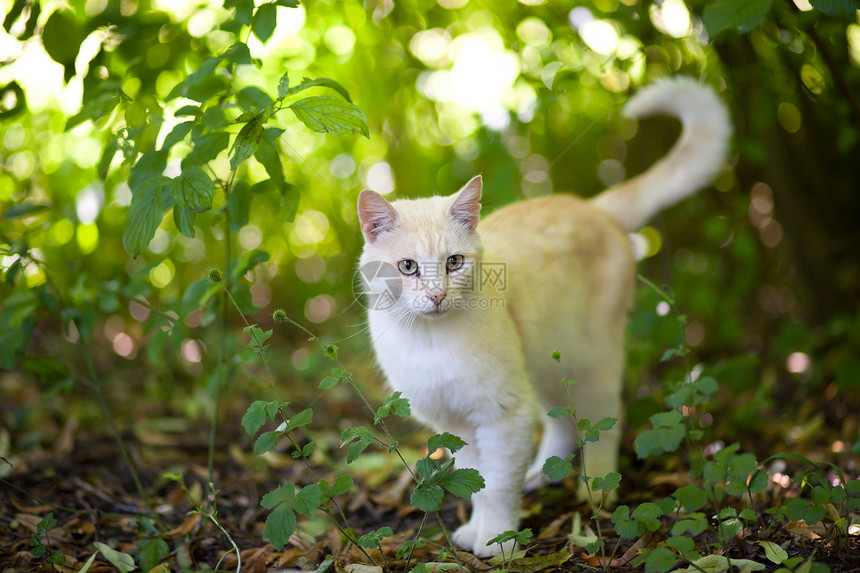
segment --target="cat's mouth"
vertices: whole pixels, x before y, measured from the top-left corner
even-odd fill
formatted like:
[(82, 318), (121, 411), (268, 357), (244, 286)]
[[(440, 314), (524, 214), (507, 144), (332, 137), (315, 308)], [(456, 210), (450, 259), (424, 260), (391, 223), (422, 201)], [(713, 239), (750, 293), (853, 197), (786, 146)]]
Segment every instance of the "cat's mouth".
[(446, 314), (450, 307), (447, 305), (441, 304), (443, 305), (437, 305), (429, 309), (422, 311), (422, 315), (432, 318), (436, 318)]

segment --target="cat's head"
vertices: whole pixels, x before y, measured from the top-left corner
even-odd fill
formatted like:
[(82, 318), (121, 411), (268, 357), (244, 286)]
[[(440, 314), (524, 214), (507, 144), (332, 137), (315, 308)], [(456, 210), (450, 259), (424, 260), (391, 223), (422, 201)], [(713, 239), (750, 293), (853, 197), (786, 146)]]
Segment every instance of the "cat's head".
[(437, 319), (469, 306), (468, 302), (474, 294), (476, 276), (483, 250), (477, 227), (480, 218), (482, 179), (478, 175), (452, 196), (389, 202), (379, 194), (366, 190), (359, 195), (358, 212), (365, 243), (360, 262), (360, 270), (370, 309), (394, 312), (402, 316)]

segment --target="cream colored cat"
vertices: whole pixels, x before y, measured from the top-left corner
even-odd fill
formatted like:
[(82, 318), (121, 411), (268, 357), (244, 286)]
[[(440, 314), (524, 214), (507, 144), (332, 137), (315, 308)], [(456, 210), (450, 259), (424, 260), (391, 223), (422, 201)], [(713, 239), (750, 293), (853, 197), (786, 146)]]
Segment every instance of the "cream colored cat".
[[(369, 324), (376, 356), (390, 386), (409, 399), (415, 417), (436, 430), (458, 435), (469, 444), (455, 455), (457, 467), (477, 468), (487, 484), (473, 496), (472, 518), (454, 533), (454, 542), (482, 556), (499, 553), (499, 545), (487, 546), (488, 539), (519, 525), (520, 497), (526, 478), (540, 484), (542, 463), (550, 456), (565, 457), (575, 450), (576, 434), (569, 418), (557, 420), (545, 415), (551, 407), (571, 404), (552, 352), (560, 350), (566, 375), (579, 382), (572, 387), (572, 402), (580, 417), (596, 421), (606, 417), (620, 418), (625, 328), (634, 286), (634, 257), (627, 232), (635, 230), (655, 213), (706, 185), (723, 164), (731, 129), (727, 112), (712, 90), (684, 78), (660, 81), (631, 98), (624, 111), (635, 117), (662, 112), (680, 117), (684, 127), (679, 141), (665, 158), (643, 174), (588, 200), (562, 194), (516, 202), (479, 221), (482, 180), (478, 175), (452, 196), (390, 202), (367, 189), (359, 195), (358, 212), (366, 243), (360, 261), (365, 277), (365, 288), (370, 297)], [(585, 448), (589, 476), (601, 476), (616, 470), (620, 423)]]

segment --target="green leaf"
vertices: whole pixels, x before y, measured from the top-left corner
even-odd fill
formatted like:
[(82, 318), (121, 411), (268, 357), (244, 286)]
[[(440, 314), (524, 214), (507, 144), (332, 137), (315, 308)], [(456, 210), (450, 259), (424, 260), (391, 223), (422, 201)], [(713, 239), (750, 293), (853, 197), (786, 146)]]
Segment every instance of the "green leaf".
[(705, 515), (701, 513), (690, 513), (684, 518), (676, 522), (673, 526), (671, 531), (672, 535), (681, 535), (687, 532), (698, 535), (705, 531), (708, 528), (709, 524)]
[(3, 22), (3, 27), (6, 32), (10, 33), (15, 22), (18, 20), (27, 4), (26, 0), (16, 0), (6, 15)]
[(695, 543), (691, 538), (680, 536), (672, 537), (666, 540), (668, 546), (676, 550), (681, 557), (686, 560), (691, 561), (698, 559), (701, 556), (695, 552)]
[(289, 81), (288, 72), (285, 72), (279, 81), (278, 86), (278, 98), (282, 99), (290, 94), (290, 88)]
[(592, 482), (591, 487), (594, 490), (612, 491), (617, 489), (620, 485), (621, 478), (621, 474), (615, 472), (611, 472), (604, 477), (595, 477)]
[(776, 543), (768, 541), (757, 541), (757, 543), (764, 549), (766, 558), (776, 564), (781, 564), (788, 559), (788, 555), (786, 551)]
[(347, 381), (347, 377), (344, 373), (340, 368), (332, 368), (332, 375), (326, 377), (321, 381), (319, 385), (319, 389), (327, 390), (335, 386), (340, 383)]
[(214, 195), (214, 184), (208, 175), (198, 167), (187, 167), (172, 181), (171, 190), (174, 198), (179, 205), (197, 213), (203, 212), (211, 209)]
[(399, 391), (395, 391), (392, 395), (387, 397), (380, 408), (377, 410), (375, 422), (376, 422), (392, 414), (399, 416), (407, 417), (411, 415), (410, 405), (408, 399), (401, 397), (402, 393)]
[(171, 552), (168, 545), (163, 539), (157, 538), (152, 539), (141, 540), (136, 543), (138, 549), (137, 558), (142, 572), (146, 572), (150, 571), (160, 564), (167, 556)]
[(673, 427), (681, 423), (683, 416), (679, 410), (672, 410), (667, 412), (659, 412), (652, 415), (650, 420), (654, 428), (669, 427)]
[(61, 9), (53, 12), (45, 23), (41, 37), (45, 50), (53, 60), (65, 66), (71, 65), (74, 72), (74, 63), (86, 34), (84, 30), (78, 23), (70, 10)]
[(429, 512), (436, 511), (440, 509), (444, 493), (441, 487), (437, 485), (429, 486), (420, 483), (413, 492), (410, 498), (412, 506), (421, 511)]
[(645, 569), (646, 573), (654, 572), (659, 573), (666, 573), (672, 568), (677, 560), (677, 555), (670, 550), (664, 547), (659, 547), (652, 550), (649, 554), (645, 563)]
[(180, 205), (174, 205), (173, 210), (174, 223), (180, 232), (187, 237), (192, 238), (194, 237), (195, 233), (194, 227), (196, 222), (196, 213)]
[(45, 534), (52, 529), (57, 525), (57, 521), (54, 517), (52, 512), (49, 512), (37, 525), (37, 532), (44, 535)]
[(295, 485), (291, 483), (287, 482), (282, 485), (270, 491), (263, 496), (260, 502), (261, 506), (267, 509), (272, 509), (280, 504), (285, 503), (292, 507), (292, 503), (295, 498)]
[(306, 425), (310, 423), (312, 419), (313, 411), (311, 408), (308, 408), (299, 413), (292, 417), (288, 421), (288, 427), (292, 430)]
[(242, 110), (250, 113), (262, 115), (261, 113), (270, 108), (273, 102), (268, 94), (260, 88), (256, 86), (248, 86), (239, 91), (236, 96), (237, 102)]
[(571, 409), (568, 407), (553, 407), (546, 415), (552, 418), (559, 419), (572, 414)]
[(279, 98), (287, 97), (313, 87), (326, 87), (332, 89), (341, 95), (346, 101), (351, 103), (351, 99), (346, 89), (341, 86), (338, 82), (328, 78), (320, 78), (312, 79), (305, 77), (301, 84), (286, 90), (282, 93), (279, 84)]
[(369, 532), (359, 538), (358, 543), (360, 546), (368, 549), (372, 549), (378, 547), (383, 538), (392, 536), (393, 532), (391, 528), (386, 526), (374, 531)]
[(358, 427), (349, 428), (343, 431), (340, 446), (342, 447), (349, 444), (347, 451), (347, 463), (351, 463), (355, 461), (360, 454), (367, 448), (374, 439), (371, 433), (364, 426), (356, 426)]
[(312, 130), (317, 132), (324, 133), (340, 134), (357, 133), (369, 138), (368, 120), (363, 112), (355, 105), (341, 100), (324, 96), (315, 96), (298, 100), (289, 106), (299, 120)]
[(136, 191), (149, 181), (161, 177), (166, 167), (167, 159), (167, 151), (159, 151), (157, 152), (150, 152), (142, 154), (130, 171), (128, 184), (132, 191)]
[(643, 524), (631, 519), (629, 513), (629, 506), (623, 505), (616, 508), (610, 520), (615, 526), (616, 533), (624, 539), (633, 539), (642, 535), (645, 531), (645, 527)]
[(225, 60), (238, 65), (241, 64), (251, 64), (252, 60), (249, 47), (244, 42), (237, 42), (227, 49), (221, 57)]
[(310, 517), (318, 508), (322, 500), (322, 492), (320, 488), (317, 484), (309, 484), (301, 489), (296, 495), (294, 501), (293, 506), (296, 512)]
[(62, 551), (58, 550), (54, 550), (48, 558), (47, 561), (49, 563), (62, 566), (66, 565), (66, 560), (65, 555)]
[(265, 432), (259, 436), (255, 442), (254, 448), (254, 452), (257, 456), (267, 452), (272, 451), (277, 444), (280, 438), (283, 434), (283, 432), (276, 430), (273, 431)]
[(249, 25), (251, 22), (254, 5), (254, 0), (224, 0), (224, 8), (227, 9), (236, 8), (236, 13), (235, 18), (238, 23), (242, 25)]
[(260, 6), (254, 14), (252, 21), (252, 27), (254, 35), (259, 39), (261, 43), (265, 44), (271, 36), (277, 24), (277, 7), (271, 3), (267, 3)]
[(229, 133), (220, 131), (205, 134), (194, 140), (194, 147), (182, 160), (181, 165), (183, 170), (191, 166), (198, 166), (203, 165), (216, 158), (229, 144)]
[(230, 164), (231, 170), (235, 171), (238, 166), (253, 155), (256, 151), (263, 133), (263, 119), (262, 115), (257, 115), (252, 120), (245, 124), (236, 137), (230, 151)]
[(712, 38), (724, 30), (732, 29), (744, 34), (749, 32), (760, 24), (770, 9), (773, 0), (716, 0), (704, 8), (702, 19), (708, 34)]
[(827, 14), (853, 14), (858, 10), (860, 10), (860, 0), (810, 0), (809, 2), (812, 7)]
[(662, 511), (657, 504), (649, 502), (645, 502), (635, 508), (631, 516), (635, 520), (644, 524), (649, 531), (656, 531), (661, 525), (660, 517), (662, 516)]
[(708, 500), (706, 495), (700, 486), (693, 485), (687, 485), (676, 490), (673, 496), (687, 512), (694, 512), (706, 505)]
[(232, 278), (235, 281), (253, 269), (258, 265), (269, 260), (271, 255), (267, 252), (259, 249), (253, 249), (243, 254), (235, 265), (231, 270)]
[(116, 550), (105, 544), (100, 542), (94, 542), (95, 547), (100, 551), (111, 564), (123, 573), (128, 573), (136, 568), (133, 558), (129, 555)]
[(439, 485), (452, 494), (458, 497), (468, 499), (476, 492), (484, 488), (485, 484), (484, 480), (476, 469), (466, 468), (460, 468), (452, 471), (439, 480)]
[(264, 331), (256, 325), (251, 325), (244, 328), (243, 332), (249, 336), (250, 340), (248, 344), (250, 348), (263, 355), (268, 346), (264, 344), (273, 334), (273, 330)]
[(568, 476), (572, 469), (571, 463), (568, 461), (557, 456), (552, 456), (546, 460), (542, 467), (542, 472), (551, 480), (555, 481), (560, 480)]
[(648, 430), (644, 432), (637, 437), (634, 443), (638, 458), (642, 459), (665, 452), (675, 452), (683, 439), (684, 429), (681, 425), (673, 429), (662, 428), (655, 430)]
[(330, 487), (326, 480), (320, 480), (321, 492), (326, 499), (346, 493), (353, 487), (353, 480), (351, 474), (346, 474), (335, 479), (334, 483)]
[(437, 449), (446, 448), (453, 454), (463, 448), (467, 443), (459, 437), (443, 431), (443, 433), (434, 435), (428, 439), (428, 456), (433, 454)]
[(297, 213), (301, 197), (298, 188), (296, 188), (289, 192), (283, 194), (279, 211), (279, 217), (284, 222), (293, 222)]
[(127, 253), (133, 257), (137, 257), (143, 249), (148, 246), (163, 218), (164, 210), (161, 197), (161, 189), (170, 183), (170, 178), (161, 176), (147, 181), (137, 189), (133, 191), (132, 201), (128, 213), (125, 229), (123, 235), (123, 244)]
[(181, 142), (189, 134), (194, 123), (193, 121), (188, 121), (177, 124), (165, 138), (162, 144), (160, 151), (164, 152), (168, 151), (177, 143)]
[(268, 516), (265, 523), (263, 533), (263, 537), (273, 545), (276, 550), (280, 551), (289, 540), (290, 536), (296, 531), (297, 526), (295, 512), (289, 504), (280, 504)]
[(279, 154), (274, 142), (264, 136), (259, 142), (254, 154), (255, 159), (262, 165), (277, 188), (281, 190), (285, 183), (285, 179), (282, 165)]
[(255, 436), (259, 429), (265, 422), (267, 418), (266, 408), (268, 404), (267, 402), (261, 400), (257, 400), (250, 405), (242, 419), (241, 424), (246, 430), (247, 434), (251, 437)]

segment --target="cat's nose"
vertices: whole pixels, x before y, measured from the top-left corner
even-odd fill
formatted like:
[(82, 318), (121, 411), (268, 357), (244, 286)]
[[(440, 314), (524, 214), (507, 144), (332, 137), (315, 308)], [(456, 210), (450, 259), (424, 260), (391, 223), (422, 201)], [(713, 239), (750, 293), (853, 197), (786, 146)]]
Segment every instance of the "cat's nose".
[(443, 302), (446, 297), (446, 292), (442, 291), (438, 291), (427, 294), (428, 298), (437, 306), (438, 306)]

